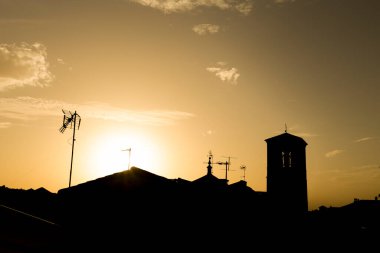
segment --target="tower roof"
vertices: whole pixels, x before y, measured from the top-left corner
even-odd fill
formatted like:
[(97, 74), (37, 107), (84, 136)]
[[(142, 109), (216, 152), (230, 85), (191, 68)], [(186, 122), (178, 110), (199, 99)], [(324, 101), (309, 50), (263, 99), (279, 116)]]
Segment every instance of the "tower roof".
[(265, 140), (268, 144), (271, 143), (275, 144), (276, 143), (287, 143), (300, 144), (307, 145), (306, 141), (302, 138), (285, 132), (285, 133), (269, 138), (265, 139)]

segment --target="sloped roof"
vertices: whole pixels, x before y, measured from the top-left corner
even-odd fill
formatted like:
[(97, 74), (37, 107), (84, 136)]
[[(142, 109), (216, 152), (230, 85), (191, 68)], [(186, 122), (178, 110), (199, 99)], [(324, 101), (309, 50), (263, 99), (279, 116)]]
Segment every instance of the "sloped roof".
[(93, 193), (112, 191), (118, 191), (123, 192), (133, 190), (141, 189), (148, 190), (154, 188), (160, 187), (164, 188), (169, 185), (173, 185), (175, 183), (173, 181), (166, 178), (136, 167), (133, 167), (128, 170), (116, 173), (103, 177), (73, 186), (69, 188), (60, 189), (57, 194), (65, 194), (70, 192)]
[(285, 143), (302, 144), (307, 145), (306, 141), (302, 138), (285, 132), (285, 133), (269, 138), (268, 138), (264, 140), (268, 143)]
[(226, 180), (224, 179), (220, 179), (215, 176), (211, 174), (206, 174), (206, 175), (199, 178), (191, 182), (196, 183), (202, 183), (206, 184), (221, 183), (219, 182), (223, 181), (223, 184)]
[(229, 189), (234, 191), (247, 192), (253, 192), (251, 193), (256, 192), (253, 189), (248, 186), (247, 187), (247, 182), (243, 180), (241, 180), (239, 181), (229, 185)]

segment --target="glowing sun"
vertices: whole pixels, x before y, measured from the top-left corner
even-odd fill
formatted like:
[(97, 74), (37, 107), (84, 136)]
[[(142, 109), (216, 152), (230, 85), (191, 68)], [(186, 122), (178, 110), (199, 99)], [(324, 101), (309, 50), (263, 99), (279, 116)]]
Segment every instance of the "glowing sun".
[(160, 155), (153, 141), (147, 137), (141, 134), (125, 135), (114, 135), (110, 134), (97, 139), (92, 147), (91, 162), (91, 169), (95, 171), (96, 176), (102, 176), (126, 170), (130, 167), (134, 166), (148, 171), (153, 168), (156, 168), (160, 161)]

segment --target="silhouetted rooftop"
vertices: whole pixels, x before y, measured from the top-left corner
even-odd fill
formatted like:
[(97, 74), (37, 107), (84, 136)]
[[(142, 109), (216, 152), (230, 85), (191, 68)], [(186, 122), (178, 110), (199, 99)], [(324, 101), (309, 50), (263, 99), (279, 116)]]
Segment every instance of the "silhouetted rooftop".
[(166, 178), (136, 167), (133, 167), (128, 170), (116, 173), (103, 177), (73, 186), (69, 188), (60, 189), (57, 194), (65, 194), (71, 192), (78, 192), (95, 194), (96, 193), (114, 191), (119, 191), (123, 192), (131, 190), (142, 189), (149, 189), (154, 187), (162, 186), (175, 183), (173, 181)]
[[(346, 209), (352, 209), (363, 210), (363, 211), (367, 209), (375, 209), (379, 211), (380, 211), (380, 200), (363, 200), (355, 199), (354, 202), (351, 203), (341, 207), (339, 208)], [(379, 215), (380, 217), (380, 212)]]
[(226, 186), (228, 182), (228, 180), (224, 179), (220, 179), (215, 176), (211, 174), (206, 174), (206, 175), (199, 178), (193, 181), (192, 182), (192, 183), (197, 184), (203, 184), (211, 186), (217, 186), (215, 185), (222, 186)]
[(287, 132), (284, 133), (270, 138), (268, 138), (264, 140), (268, 143), (302, 143), (306, 146), (307, 144), (303, 138), (290, 134)]

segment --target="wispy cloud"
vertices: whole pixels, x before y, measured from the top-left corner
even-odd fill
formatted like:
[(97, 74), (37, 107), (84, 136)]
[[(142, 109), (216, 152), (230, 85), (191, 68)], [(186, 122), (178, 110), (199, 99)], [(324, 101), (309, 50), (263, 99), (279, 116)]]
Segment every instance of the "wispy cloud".
[(357, 143), (362, 142), (368, 141), (374, 139), (373, 137), (363, 137), (365, 138), (361, 138), (354, 141), (355, 142)]
[(217, 33), (219, 31), (219, 27), (218, 25), (208, 24), (197, 24), (199, 25), (195, 25), (192, 29), (194, 32), (200, 35), (213, 34)]
[(179, 111), (160, 110), (144, 111), (136, 111), (115, 107), (105, 104), (95, 102), (82, 104), (73, 104), (55, 100), (48, 100), (40, 98), (24, 97), (19, 97), (15, 98), (0, 98), (0, 117), (9, 119), (20, 120), (31, 120), (46, 116), (61, 116), (62, 112), (61, 109), (71, 110), (72, 111), (77, 110), (82, 118), (87, 118), (125, 122), (131, 122), (150, 125), (169, 125), (174, 123), (179, 120), (183, 120), (193, 117), (194, 115), (190, 113)]
[(214, 131), (210, 129), (211, 130), (208, 130), (202, 133), (203, 136), (210, 136), (214, 134), (216, 132)]
[(344, 150), (336, 149), (337, 150), (333, 150), (325, 154), (325, 155), (327, 158), (331, 158), (344, 152)]
[(213, 7), (218, 8), (222, 10), (235, 10), (247, 16), (251, 12), (253, 5), (253, 0), (178, 0), (130, 0), (130, 1), (138, 3), (145, 6), (157, 9), (166, 13), (182, 12), (191, 11), (197, 8), (208, 7)]
[(54, 79), (53, 75), (49, 70), (49, 64), (47, 60), (47, 54), (46, 47), (39, 43), (30, 44), (22, 43), (20, 45), (12, 44), (0, 44), (0, 91), (11, 88), (26, 86), (37, 86), (42, 87), (47, 86)]
[(218, 62), (216, 67), (207, 67), (206, 70), (212, 73), (213, 73), (223, 81), (226, 81), (232, 84), (236, 85), (237, 83), (238, 78), (240, 77), (240, 73), (238, 73), (238, 69), (234, 67), (229, 68), (225, 62)]
[(294, 134), (301, 137), (315, 137), (319, 135), (316, 134), (304, 132), (299, 132)]
[(64, 66), (65, 63), (63, 59), (59, 58), (57, 58), (57, 62), (60, 64), (63, 64)]
[(284, 128), (283, 130), (274, 132), (274, 134), (280, 134), (284, 133), (284, 130), (290, 134), (292, 134), (300, 137), (307, 138), (312, 137), (316, 137), (320, 135), (314, 133), (308, 132), (302, 132), (297, 130), (304, 128), (296, 124), (290, 126), (286, 123), (284, 124)]
[(239, 3), (237, 3), (234, 7), (236, 10), (245, 15), (247, 15), (252, 11), (253, 7), (253, 6), (252, 2), (247, 0), (248, 1), (243, 1)]
[(10, 25), (14, 24), (23, 25), (39, 25), (45, 22), (43, 20), (27, 19), (7, 18), (3, 17), (2, 19), (0, 16), (0, 24), (3, 25)]
[(301, 137), (315, 137), (319, 135), (313, 133), (307, 132), (300, 132), (296, 130), (300, 128), (298, 125), (290, 126), (289, 128), (286, 124), (285, 126), (285, 130), (286, 128), (287, 132), (295, 135)]
[[(293, 135), (305, 138), (313, 137), (317, 137), (319, 135), (315, 134), (306, 132), (294, 132), (289, 130), (291, 129), (289, 129), (286, 131), (290, 134), (294, 134)], [(285, 132), (282, 131), (278, 131), (274, 132), (274, 134), (281, 134)]]
[(64, 66), (65, 64), (67, 68), (67, 70), (72, 71), (73, 70), (72, 66), (68, 66), (66, 62), (62, 59), (61, 58), (57, 58), (56, 62), (60, 65)]
[(378, 170), (380, 169), (380, 165), (378, 164), (368, 164), (364, 165), (358, 166), (353, 169), (361, 171), (364, 170)]
[(11, 124), (10, 122), (0, 122), (0, 129), (8, 128), (12, 125)]
[(324, 174), (327, 176), (327, 180), (340, 184), (344, 184), (348, 186), (354, 186), (352, 185), (362, 186), (371, 182), (377, 183), (380, 178), (380, 164), (368, 164), (354, 167), (342, 167), (338, 169), (331, 170), (327, 170), (319, 171), (320, 174)]
[(275, 3), (279, 4), (290, 3), (295, 2), (295, 0), (274, 0)]

